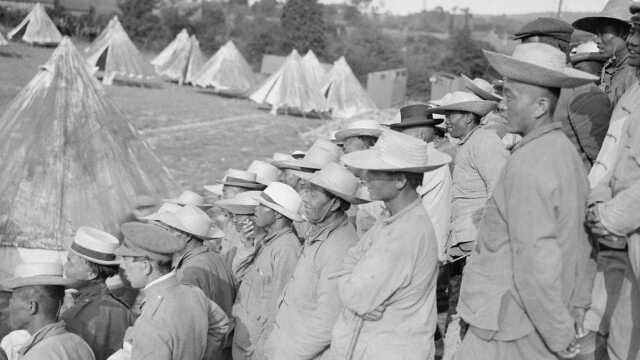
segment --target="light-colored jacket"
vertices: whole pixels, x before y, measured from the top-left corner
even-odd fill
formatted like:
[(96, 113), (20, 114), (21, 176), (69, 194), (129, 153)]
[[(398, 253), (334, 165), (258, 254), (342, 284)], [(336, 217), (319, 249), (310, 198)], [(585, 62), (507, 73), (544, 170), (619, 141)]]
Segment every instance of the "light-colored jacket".
[[(435, 292), (438, 264), (436, 253), (437, 245), (433, 228), (420, 201), (418, 200), (395, 215), (378, 222), (345, 257), (343, 268), (336, 276), (343, 274), (339, 279), (339, 295), (345, 307), (339, 316), (333, 331), (329, 359), (346, 360), (351, 342), (355, 344), (353, 360), (414, 360), (433, 359), (435, 350), (433, 339), (437, 321)], [(365, 321), (361, 317), (377, 309), (382, 311), (382, 317), (376, 321)]]
[(590, 304), (595, 262), (590, 258), (591, 248), (584, 226), (585, 212), (588, 193), (588, 184), (583, 164), (576, 150), (563, 133), (560, 124), (554, 123), (542, 126), (525, 136), (515, 148), (489, 201), (479, 227), (477, 243), (463, 274), (458, 312), (465, 321), (475, 328), (474, 333), (487, 341), (513, 341), (537, 332), (544, 343), (539, 350), (543, 354), (566, 349), (575, 338), (574, 321), (570, 313), (573, 308), (587, 308)]
[(319, 358), (328, 349), (331, 339), (331, 333), (337, 317), (343, 306), (338, 295), (337, 280), (328, 277), (341, 269), (344, 257), (349, 249), (358, 242), (356, 231), (343, 213), (339, 218), (326, 224), (312, 227), (305, 239), (302, 253), (291, 279), (286, 286), (279, 303), (279, 307), (274, 327), (265, 345), (265, 352), (269, 360), (298, 360)]
[(80, 337), (66, 330), (64, 321), (60, 321), (46, 326), (35, 332), (32, 337), (30, 342), (28, 343), (18, 351), (20, 360), (95, 360), (94, 354), (88, 344)]

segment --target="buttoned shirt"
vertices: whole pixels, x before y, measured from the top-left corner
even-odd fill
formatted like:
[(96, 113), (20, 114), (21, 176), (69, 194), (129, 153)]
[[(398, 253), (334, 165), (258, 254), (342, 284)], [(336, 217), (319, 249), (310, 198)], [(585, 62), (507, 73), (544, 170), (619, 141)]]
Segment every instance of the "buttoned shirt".
[[(438, 267), (436, 235), (420, 201), (416, 200), (398, 213), (380, 221), (348, 252), (339, 275), (339, 294), (344, 306), (333, 329), (330, 355), (330, 359), (346, 359), (350, 344), (355, 343), (353, 359), (392, 359), (415, 360), (432, 359), (435, 352), (433, 337), (437, 322), (435, 289)], [(363, 320), (362, 316), (375, 310), (382, 311), (382, 317), (376, 321)]]
[(43, 327), (32, 335), (30, 342), (19, 350), (20, 360), (95, 360), (94, 355), (90, 347), (81, 337), (66, 330), (64, 320), (59, 322), (47, 325)]
[(234, 305), (233, 312), (236, 322), (236, 326), (233, 343), (234, 359), (264, 359), (264, 351), (261, 344), (268, 329), (272, 326), (277, 308), (277, 303), (286, 282), (290, 279), (299, 257), (301, 248), (299, 240), (293, 233), (291, 228), (287, 227), (267, 236), (260, 247), (239, 287), (238, 296)]
[(453, 182), (452, 219), (451, 234), (447, 248), (451, 248), (463, 243), (467, 243), (475, 241), (477, 231), (475, 224), (479, 218), (508, 158), (509, 154), (499, 137), (492, 131), (477, 126), (460, 141), (453, 172)]
[(145, 287), (142, 291), (144, 297), (141, 314), (124, 339), (132, 345), (131, 360), (201, 360), (218, 350), (222, 347), (225, 338), (232, 328), (231, 323), (222, 309), (212, 301), (197, 287), (181, 284), (173, 272)]
[(590, 303), (595, 264), (590, 258), (591, 248), (584, 226), (588, 184), (583, 166), (576, 150), (562, 132), (560, 123), (542, 125), (525, 136), (516, 146), (487, 204), (484, 215), (479, 227), (477, 244), (465, 268), (457, 311), (465, 321), (479, 330), (473, 332), (486, 340), (508, 341), (520, 339), (535, 331), (540, 334), (547, 348), (554, 352), (566, 349), (575, 338), (574, 321), (569, 312), (574, 308), (586, 308)]
[(628, 64), (628, 56), (625, 56), (622, 61), (618, 61), (609, 65), (605, 65), (601, 79), (600, 87), (608, 96), (613, 106), (617, 104), (619, 100), (630, 87), (634, 84), (636, 77), (637, 69)]
[(84, 339), (93, 350), (96, 360), (104, 360), (121, 348), (126, 330), (134, 323), (135, 317), (126, 305), (112, 295), (103, 282), (98, 282), (78, 290), (74, 297), (74, 305), (61, 314), (61, 319), (65, 321), (67, 330), (78, 335)]
[(265, 346), (267, 359), (274, 360), (314, 359), (320, 356), (328, 349), (331, 338), (331, 332), (337, 317), (342, 308), (342, 304), (338, 296), (337, 280), (328, 277), (342, 268), (343, 259), (348, 249), (355, 245), (358, 240), (355, 230), (345, 215), (341, 215), (332, 221), (311, 227), (305, 240), (301, 256), (279, 302), (279, 307), (274, 327)]

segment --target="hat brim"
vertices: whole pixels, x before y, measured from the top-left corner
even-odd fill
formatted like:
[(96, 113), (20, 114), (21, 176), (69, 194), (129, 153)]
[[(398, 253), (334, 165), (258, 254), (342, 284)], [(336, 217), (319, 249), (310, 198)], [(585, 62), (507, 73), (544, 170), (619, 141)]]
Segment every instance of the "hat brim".
[(484, 53), (492, 67), (505, 78), (529, 84), (551, 88), (573, 88), (592, 83), (598, 80), (598, 77), (582, 71), (567, 67), (560, 71), (550, 69), (513, 58), (513, 57), (491, 51), (483, 50)]
[(1, 286), (7, 289), (12, 290), (22, 287), (29, 286), (46, 286), (44, 285), (55, 286), (70, 287), (76, 282), (73, 280), (64, 278), (60, 276), (42, 275), (35, 276), (20, 278), (12, 278), (5, 280), (0, 283)]
[(370, 129), (360, 128), (358, 129), (346, 129), (337, 131), (334, 136), (335, 136), (337, 142), (341, 142), (351, 137), (359, 136), (363, 136), (378, 137), (381, 135), (382, 131), (381, 129)]
[(594, 53), (582, 53), (576, 54), (571, 56), (570, 59), (571, 64), (575, 64), (586, 61), (590, 61), (603, 63), (607, 61), (607, 56), (600, 53)]
[(624, 20), (616, 18), (611, 17), (599, 16), (593, 17), (587, 17), (579, 19), (573, 22), (572, 26), (576, 29), (588, 32), (593, 34), (597, 34), (599, 30), (608, 25), (618, 27), (629, 30), (631, 28), (631, 24)]
[(176, 229), (189, 234), (200, 239), (205, 240), (209, 240), (213, 238), (210, 236), (211, 232), (210, 228), (206, 234), (202, 233), (195, 233), (191, 230), (187, 228), (181, 223), (177, 219), (173, 214), (164, 212), (166, 213), (159, 213), (153, 221), (157, 221)]
[(205, 204), (197, 205), (189, 204), (182, 202), (181, 202), (177, 199), (164, 199), (161, 201), (168, 203), (174, 204), (182, 206), (190, 205), (195, 206), (199, 208), (206, 209), (210, 208), (214, 205), (212, 204)]
[(222, 184), (217, 184), (215, 185), (205, 185), (203, 188), (207, 191), (216, 195), (222, 196), (221, 195), (223, 194), (222, 190), (223, 186)]
[(298, 214), (288, 210), (277, 204), (266, 200), (266, 199), (261, 196), (256, 196), (253, 198), (261, 204), (279, 213), (293, 221), (298, 222), (303, 221), (303, 218)]
[(372, 201), (363, 197), (365, 196), (350, 195), (334, 189), (320, 181), (312, 178), (308, 180), (311, 184), (313, 184), (346, 201), (353, 205), (357, 205), (367, 203)]
[(257, 205), (253, 205), (241, 204), (233, 203), (230, 198), (229, 200), (221, 200), (216, 202), (216, 206), (217, 206), (233, 214), (238, 215), (252, 215), (255, 213), (255, 209)]
[(426, 109), (427, 113), (438, 114), (444, 115), (445, 113), (453, 111), (468, 112), (476, 114), (480, 116), (484, 116), (496, 108), (498, 104), (496, 102), (487, 100), (483, 100), (481, 101), (471, 101), (461, 102), (433, 108), (427, 110)]
[(359, 151), (347, 154), (342, 157), (342, 162), (346, 165), (358, 169), (379, 171), (400, 172), (422, 173), (437, 169), (448, 164), (452, 160), (450, 156), (442, 152), (431, 149), (428, 150), (428, 163), (420, 166), (409, 166), (389, 163), (383, 159), (378, 151), (372, 148), (367, 150)]
[(322, 166), (316, 163), (310, 162), (304, 159), (293, 159), (291, 160), (286, 160), (275, 162), (274, 161), (273, 165), (279, 168), (285, 169), (300, 170), (308, 169), (317, 170), (321, 169)]
[(256, 182), (254, 183), (246, 182), (224, 181), (220, 180), (216, 183), (226, 186), (238, 187), (247, 189), (256, 190), (262, 190), (266, 188), (266, 185)]
[(416, 127), (437, 126), (445, 121), (441, 119), (430, 119), (410, 120), (410, 119), (403, 122), (391, 124), (387, 125), (390, 129), (398, 131), (400, 130), (412, 128)]
[(70, 248), (69, 251), (82, 258), (91, 262), (102, 265), (117, 265), (121, 263), (121, 260), (116, 258), (117, 259), (109, 261), (105, 260), (102, 260), (96, 259), (86, 255), (74, 250), (73, 248)]
[(502, 97), (487, 91), (486, 91), (475, 84), (472, 79), (463, 74), (460, 75), (463, 80), (465, 84), (466, 88), (476, 95), (485, 100), (494, 101), (498, 102), (502, 101)]

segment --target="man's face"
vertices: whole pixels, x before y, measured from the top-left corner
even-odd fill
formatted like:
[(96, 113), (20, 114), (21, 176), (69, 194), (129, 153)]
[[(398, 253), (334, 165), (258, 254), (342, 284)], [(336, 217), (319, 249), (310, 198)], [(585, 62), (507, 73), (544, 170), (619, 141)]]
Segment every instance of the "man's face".
[(447, 130), (452, 137), (456, 138), (461, 139), (466, 135), (468, 126), (469, 118), (468, 114), (463, 112), (450, 112), (446, 114), (446, 122)]
[(628, 38), (627, 36), (626, 44), (628, 52), (628, 64), (636, 68), (640, 68), (640, 24), (634, 24), (631, 29)]
[(298, 192), (299, 192), (303, 189), (304, 185), (304, 181), (296, 175), (295, 175), (291, 169), (284, 169), (282, 172), (281, 182), (285, 183), (293, 188)]
[(369, 148), (369, 146), (361, 137), (357, 136), (353, 136), (344, 140), (343, 149), (343, 150), (345, 154), (351, 153), (357, 151), (365, 150)]
[(83, 258), (70, 251), (67, 256), (67, 260), (64, 266), (64, 276), (69, 279), (80, 281), (86, 281), (95, 279), (96, 276), (86, 260)]
[(13, 330), (25, 329), (29, 321), (31, 313), (31, 302), (26, 298), (25, 293), (28, 290), (25, 288), (19, 288), (14, 290), (9, 301), (9, 305), (8, 309), (9, 313), (9, 319), (10, 325)]
[(258, 227), (265, 228), (271, 225), (275, 222), (276, 218), (275, 211), (268, 207), (261, 204), (256, 207), (255, 216), (255, 225)]
[(526, 90), (526, 85), (507, 79), (505, 79), (504, 86), (504, 99), (503, 101), (506, 107), (506, 113), (508, 122), (507, 131), (518, 134), (524, 134), (533, 115), (533, 106), (534, 100)]
[(389, 172), (369, 170), (363, 174), (362, 178), (368, 190), (371, 200), (377, 200), (384, 201), (392, 199), (396, 197), (399, 190), (396, 186), (397, 180), (397, 175), (393, 173)]
[(616, 36), (617, 32), (615, 28), (611, 26), (604, 26), (599, 30), (596, 38), (596, 42), (601, 53), (610, 57), (617, 55), (620, 51), (625, 49), (625, 40), (617, 35)]
[(132, 288), (140, 289), (147, 285), (147, 277), (149, 270), (151, 266), (148, 259), (127, 256), (123, 256), (120, 264), (120, 268), (124, 271), (124, 275), (126, 279), (131, 285)]
[(251, 225), (255, 223), (255, 216), (253, 215), (235, 214), (232, 218), (232, 222), (236, 231), (240, 233), (243, 233), (246, 226)]
[(242, 188), (234, 186), (224, 185), (222, 190), (223, 198), (224, 199), (226, 200), (234, 198), (236, 195), (247, 191), (247, 189)]
[(419, 127), (414, 127), (403, 129), (402, 133), (413, 137), (419, 139), (428, 143), (432, 141), (435, 138), (436, 132), (435, 128), (430, 126), (423, 126)]
[(325, 220), (330, 213), (332, 206), (339, 200), (330, 196), (321, 188), (313, 184), (309, 184), (306, 189), (301, 195), (303, 202), (303, 212), (307, 220), (312, 223), (320, 223)]

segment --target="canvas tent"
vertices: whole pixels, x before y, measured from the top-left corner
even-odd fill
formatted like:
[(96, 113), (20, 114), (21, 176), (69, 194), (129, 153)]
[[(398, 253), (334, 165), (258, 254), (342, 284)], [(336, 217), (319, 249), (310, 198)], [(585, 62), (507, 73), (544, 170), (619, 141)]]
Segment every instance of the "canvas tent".
[(194, 85), (206, 88), (211, 87), (217, 92), (233, 96), (245, 95), (255, 87), (257, 82), (256, 76), (248, 63), (232, 41), (228, 41), (206, 62), (201, 71), (194, 81)]
[(130, 39), (116, 16), (114, 16), (103, 31), (85, 51), (87, 57), (87, 61), (98, 70), (98, 76), (103, 78), (103, 82), (109, 83), (113, 80), (126, 83), (135, 84), (151, 84), (158, 80), (152, 65), (146, 61)]
[[(179, 84), (188, 83), (192, 83), (196, 76), (202, 68), (204, 64), (204, 56), (200, 49), (199, 42), (195, 36), (189, 36), (184, 29), (170, 45), (157, 56), (152, 63), (155, 67), (157, 73), (162, 77), (168, 80), (178, 82)], [(166, 52), (167, 48), (171, 51)]]
[(152, 65), (157, 68), (166, 65), (170, 60), (178, 49), (185, 47), (189, 40), (189, 35), (187, 29), (182, 29), (176, 36), (173, 41), (170, 42), (151, 62)]
[(30, 12), (21, 23), (9, 32), (8, 35), (9, 40), (21, 40), (27, 43), (37, 45), (54, 45), (59, 43), (63, 37), (53, 22), (47, 14), (44, 8), (40, 3), (36, 3)]
[(327, 97), (327, 103), (333, 117), (342, 118), (348, 118), (378, 109), (373, 101), (353, 73), (345, 58), (343, 56), (335, 62), (333, 67), (327, 76), (327, 80), (322, 88), (322, 93)]
[(328, 111), (326, 102), (319, 89), (312, 87), (305, 73), (302, 65), (301, 58), (296, 50), (293, 50), (279, 70), (273, 74), (263, 83), (261, 87), (250, 96), (250, 99), (260, 104), (266, 104), (271, 105), (273, 114), (282, 109), (288, 111), (299, 112), (304, 114), (313, 112), (322, 113)]
[(8, 44), (8, 42), (2, 34), (1, 32), (0, 35), (0, 46), (7, 46)]
[(302, 64), (303, 68), (311, 86), (315, 87), (320, 89), (325, 82), (325, 80), (327, 73), (323, 67), (313, 51), (309, 50), (306, 55), (302, 59)]
[(49, 60), (9, 105), (0, 119), (0, 192), (0, 272), (10, 270), (18, 262), (37, 257), (41, 262), (46, 257), (53, 257), (68, 246), (77, 228), (83, 225), (96, 227), (117, 235), (122, 222), (130, 219), (136, 196), (147, 195), (154, 196), (173, 195), (176, 188), (166, 168), (120, 111), (111, 102), (101, 86), (91, 75), (85, 60), (68, 38), (64, 38)]

